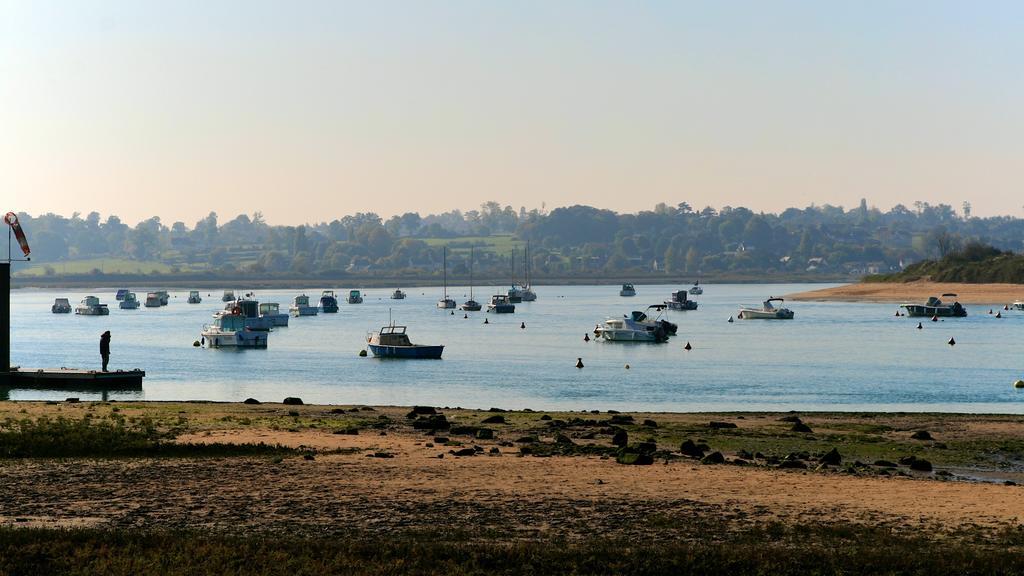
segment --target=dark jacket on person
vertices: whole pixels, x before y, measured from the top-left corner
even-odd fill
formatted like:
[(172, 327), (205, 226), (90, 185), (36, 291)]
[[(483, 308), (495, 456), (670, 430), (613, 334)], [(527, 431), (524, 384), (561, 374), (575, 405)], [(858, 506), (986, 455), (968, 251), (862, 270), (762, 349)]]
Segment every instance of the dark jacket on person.
[(110, 355), (110, 333), (104, 333), (100, 339), (100, 355)]

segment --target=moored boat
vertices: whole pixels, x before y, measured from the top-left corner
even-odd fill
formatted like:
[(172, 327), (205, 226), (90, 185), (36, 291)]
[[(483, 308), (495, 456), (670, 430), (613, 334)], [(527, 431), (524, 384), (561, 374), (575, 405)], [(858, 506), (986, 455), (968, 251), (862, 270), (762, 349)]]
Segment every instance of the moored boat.
[(794, 319), (794, 312), (788, 308), (782, 307), (777, 308), (771, 303), (776, 302), (784, 302), (784, 298), (771, 297), (763, 302), (762, 308), (742, 308), (738, 313), (737, 317), (741, 319)]
[(222, 297), (222, 302), (228, 302), (232, 301), (236, 299), (233, 290), (224, 290)]
[(169, 293), (166, 291), (157, 291), (156, 294), (158, 295), (160, 304), (162, 306), (168, 305), (169, 301)]
[(498, 313), (498, 314), (505, 313), (515, 313), (515, 305), (510, 300), (507, 294), (497, 294), (492, 296), (490, 302), (487, 307), (487, 312)]
[(286, 313), (280, 312), (280, 307), (278, 303), (259, 303), (259, 317), (266, 319), (275, 327), (288, 326), (290, 316)]
[(201, 332), (202, 337), (210, 348), (231, 347), (266, 348), (269, 342), (269, 333), (252, 331), (246, 328), (246, 318), (239, 314), (227, 313), (218, 313), (214, 318), (213, 324), (206, 325)]
[(703, 295), (703, 288), (699, 285), (699, 281), (695, 281), (693, 286), (689, 290), (689, 294), (694, 295)]
[(683, 289), (671, 293), (671, 299), (664, 301), (664, 302), (667, 307), (672, 310), (684, 311), (691, 310), (695, 310), (699, 307), (697, 301), (688, 298), (687, 291)]
[(620, 290), (619, 295), (623, 297), (631, 297), (636, 295), (636, 291), (632, 283), (624, 283)]
[(68, 298), (56, 298), (53, 305), (51, 307), (51, 312), (56, 314), (60, 314), (69, 313), (73, 310)]
[(144, 305), (149, 308), (157, 308), (161, 306), (161, 300), (159, 294), (156, 292), (148, 292)]
[(98, 298), (90, 295), (85, 297), (75, 309), (75, 313), (78, 315), (87, 315), (94, 316), (107, 315), (109, 314), (109, 310), (106, 304), (101, 304)]
[(1018, 302), (1014, 302), (1011, 306), (1014, 310), (1024, 310), (1024, 301), (1016, 301)]
[(929, 297), (928, 301), (924, 304), (904, 304), (900, 307), (906, 308), (907, 316), (914, 317), (963, 317), (967, 316), (967, 311), (956, 299), (958, 294), (952, 293), (942, 294), (942, 298), (953, 298), (952, 304), (947, 304), (937, 297)]
[(333, 290), (323, 290), (320, 299), (320, 308), (325, 313), (337, 313), (339, 309), (338, 302)]
[(398, 300), (405, 299), (407, 294), (400, 289), (396, 289), (392, 294), (390, 298), (394, 300)]
[(372, 334), (368, 337), (368, 347), (374, 356), (380, 358), (434, 359), (440, 359), (443, 351), (444, 345), (423, 345), (413, 344), (406, 333), (407, 327), (403, 326), (390, 325), (381, 328), (379, 332)]
[(238, 315), (244, 318), (244, 325), (248, 330), (265, 332), (271, 330), (274, 324), (273, 320), (260, 314), (259, 305), (259, 301), (243, 298), (238, 300), (226, 303), (224, 311), (218, 314), (229, 313), (233, 315)]
[(660, 314), (666, 307), (665, 305), (652, 305), (647, 310), (653, 309), (659, 312), (659, 316), (652, 319), (646, 312), (634, 311), (628, 316), (620, 318), (610, 318), (595, 328), (595, 336), (611, 341), (640, 342), (666, 342), (671, 335), (677, 334), (677, 325), (660, 318)]
[(294, 297), (292, 306), (288, 309), (292, 317), (308, 316), (317, 316), (319, 309), (317, 306), (311, 306), (309, 297), (304, 294)]
[(482, 309), (482, 305), (473, 299), (473, 266), (475, 258), (475, 250), (471, 247), (470, 264), (470, 298), (460, 306), (463, 311), (479, 311)]
[(139, 300), (134, 292), (127, 292), (119, 303), (119, 309), (127, 309), (131, 310), (138, 309), (140, 306)]
[(443, 309), (453, 309), (457, 306), (456, 301), (447, 295), (447, 247), (443, 247), (443, 298), (437, 302), (437, 307)]
[(192, 290), (189, 294), (187, 301), (190, 304), (198, 304), (202, 302), (202, 299), (198, 290)]
[(363, 302), (363, 298), (359, 290), (350, 290), (346, 301), (350, 304), (358, 304)]

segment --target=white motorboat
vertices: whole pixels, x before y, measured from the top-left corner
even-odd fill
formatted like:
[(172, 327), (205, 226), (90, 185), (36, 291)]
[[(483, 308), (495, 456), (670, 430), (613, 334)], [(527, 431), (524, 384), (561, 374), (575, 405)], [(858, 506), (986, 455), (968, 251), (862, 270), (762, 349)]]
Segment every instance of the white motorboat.
[(396, 289), (392, 294), (390, 298), (396, 300), (406, 299), (406, 293), (404, 292), (400, 289)]
[(106, 304), (101, 304), (96, 296), (86, 296), (75, 310), (76, 315), (94, 315), (98, 316), (103, 315), (109, 315), (109, 310)]
[(763, 302), (762, 308), (742, 308), (738, 313), (737, 317), (741, 319), (794, 319), (794, 312), (787, 308), (781, 307), (777, 308), (771, 303), (776, 302), (784, 302), (784, 298), (771, 297)]
[(437, 307), (443, 309), (453, 309), (457, 306), (456, 301), (447, 295), (447, 267), (446, 263), (447, 255), (447, 247), (443, 247), (443, 298), (437, 302)]
[(189, 294), (187, 301), (190, 304), (198, 304), (202, 302), (202, 299), (198, 290), (192, 290)]
[(694, 295), (703, 295), (703, 288), (699, 285), (699, 281), (696, 281), (693, 286), (689, 290), (689, 294)]
[(288, 309), (292, 317), (309, 316), (314, 316), (318, 314), (319, 308), (318, 306), (310, 306), (310, 301), (308, 296), (304, 294), (294, 297), (292, 306)]
[(1017, 302), (1012, 303), (1011, 308), (1015, 310), (1020, 310), (1024, 311), (1024, 301), (1017, 301)]
[(204, 326), (201, 335), (210, 348), (231, 347), (264, 348), (268, 347), (269, 333), (252, 331), (246, 328), (246, 318), (240, 314), (226, 313), (218, 313), (214, 318), (213, 324)]
[(161, 306), (161, 301), (159, 293), (155, 292), (149, 292), (144, 303), (145, 307), (153, 308), (157, 308)]
[(492, 296), (490, 302), (487, 307), (487, 312), (498, 313), (515, 313), (515, 305), (510, 300), (508, 294), (498, 294)]
[(169, 301), (169, 293), (166, 291), (158, 291), (155, 293), (159, 296), (160, 306), (164, 306), (168, 305)]
[(280, 307), (278, 303), (259, 303), (259, 317), (266, 319), (275, 327), (287, 327), (289, 324), (289, 314), (280, 312)]
[(119, 309), (127, 309), (131, 310), (138, 309), (140, 306), (139, 300), (134, 292), (127, 292), (119, 303)]
[(361, 294), (360, 290), (350, 290), (346, 301), (350, 304), (356, 304), (363, 303), (363, 298)]
[(56, 314), (60, 314), (69, 313), (72, 311), (72, 306), (67, 298), (56, 298), (54, 303), (51, 307), (51, 312)]
[(629, 283), (624, 283), (620, 290), (619, 295), (623, 297), (631, 297), (636, 295), (636, 291), (633, 285)]
[(610, 318), (595, 328), (595, 336), (610, 341), (637, 342), (666, 342), (671, 334), (675, 334), (677, 328), (674, 324), (658, 319), (651, 320), (645, 312), (633, 311), (630, 315), (619, 318)]

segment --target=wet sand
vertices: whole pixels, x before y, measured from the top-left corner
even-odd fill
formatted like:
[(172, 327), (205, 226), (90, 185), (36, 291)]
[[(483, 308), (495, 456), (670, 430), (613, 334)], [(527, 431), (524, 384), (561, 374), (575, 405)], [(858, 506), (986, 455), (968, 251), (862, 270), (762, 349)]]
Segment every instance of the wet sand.
[(1018, 301), (1024, 301), (1024, 285), (1012, 284), (980, 284), (942, 283), (926, 281), (916, 281), (903, 283), (859, 283), (797, 293), (784, 296), (788, 299), (799, 301), (816, 301), (918, 303), (925, 302), (931, 296), (940, 296), (946, 293), (954, 293), (958, 295), (957, 300), (965, 304), (981, 304), (1000, 306)]

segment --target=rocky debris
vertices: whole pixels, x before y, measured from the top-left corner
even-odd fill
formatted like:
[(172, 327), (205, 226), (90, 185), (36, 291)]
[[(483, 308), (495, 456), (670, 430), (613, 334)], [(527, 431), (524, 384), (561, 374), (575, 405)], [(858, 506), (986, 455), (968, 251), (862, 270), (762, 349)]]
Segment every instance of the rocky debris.
[(841, 464), (842, 458), (840, 454), (837, 449), (833, 447), (832, 450), (827, 453), (818, 459), (820, 464), (837, 466)]
[(298, 411), (289, 411), (288, 414), (289, 418), (290, 417), (298, 418), (300, 415)]
[(473, 436), (482, 428), (475, 426), (460, 425), (456, 426), (451, 426), (449, 432), (453, 435), (458, 435)]
[(709, 428), (714, 429), (733, 429), (738, 428), (736, 424), (731, 422), (711, 421), (708, 425)]
[(779, 421), (784, 422), (789, 422), (793, 423), (802, 421), (800, 417), (796, 415), (789, 415), (791, 416), (786, 416), (778, 419)]
[(308, 461), (312, 461), (315, 460), (315, 456), (312, 454), (308, 453), (303, 455), (303, 459)]
[(729, 463), (734, 465), (741, 466), (746, 466), (752, 464), (749, 460), (741, 458), (736, 458), (729, 462)]
[(406, 416), (406, 418), (411, 419), (415, 419), (419, 416), (435, 415), (437, 412), (435, 408), (430, 406), (414, 406), (411, 410)]
[(887, 460), (877, 460), (874, 462), (874, 466), (885, 468), (896, 468), (899, 466), (895, 463)]
[(631, 415), (627, 415), (615, 413), (607, 422), (612, 425), (630, 425), (634, 423), (634, 419)]
[(935, 440), (928, 431), (924, 430), (920, 430), (913, 433), (910, 438), (915, 440), (930, 441)]
[(500, 455), (500, 449), (497, 447), (493, 447), (489, 449), (489, 454), (494, 455)]
[(540, 415), (540, 420), (550, 421), (553, 418), (549, 415), (545, 414), (541, 416)]
[(449, 453), (455, 456), (462, 457), (469, 456), (473, 456), (476, 454), (476, 450), (473, 448), (464, 448), (457, 450), (451, 450)]
[(487, 424), (506, 424), (506, 420), (504, 416), (500, 415), (493, 415), (483, 420), (482, 423)]
[(620, 451), (616, 459), (616, 463), (627, 465), (649, 465), (653, 464), (653, 455), (646, 453), (642, 453), (630, 448), (625, 448)]
[(724, 455), (720, 452), (716, 451), (708, 455), (701, 459), (701, 464), (723, 464), (725, 461)]
[(539, 440), (536, 436), (524, 436), (515, 440), (515, 443), (528, 444), (537, 443)]
[(337, 429), (333, 431), (333, 434), (340, 435), (359, 435), (359, 428), (345, 428), (343, 429)]
[(488, 412), (496, 413), (500, 413), (507, 412), (507, 410), (505, 409), (494, 407), (488, 408)]
[(412, 423), (413, 429), (436, 430), (449, 430), (452, 426), (444, 414), (436, 414), (435, 415), (425, 416), (421, 416)]
[(77, 397), (69, 397), (64, 401), (67, 403), (79, 403), (80, 399)]
[(394, 455), (388, 452), (382, 451), (376, 451), (378, 452), (374, 452), (371, 456), (375, 458), (394, 458)]
[(656, 442), (652, 441), (645, 441), (635, 444), (635, 450), (641, 453), (650, 454), (654, 454), (657, 450), (657, 446)]
[(262, 403), (256, 399), (251, 397), (246, 399), (243, 402), (243, 404), (256, 405), (258, 405)]
[(645, 427), (656, 428), (659, 426), (655, 420), (649, 419), (645, 419), (641, 425)]
[(283, 404), (288, 405), (302, 405), (304, 404), (301, 398), (295, 397), (287, 397), (283, 399)]
[(475, 437), (481, 440), (490, 440), (494, 438), (494, 431), (491, 429), (485, 428), (481, 428), (476, 430)]
[(737, 452), (737, 457), (746, 460), (752, 460), (756, 457), (753, 454), (746, 450), (741, 450)]
[(906, 465), (908, 466), (917, 461), (917, 457), (913, 455), (909, 455), (907, 456), (901, 457), (898, 461), (900, 465)]
[(330, 414), (345, 414), (346, 412), (344, 409), (340, 408), (335, 408), (331, 410), (330, 409)]
[(555, 437), (555, 443), (561, 445), (566, 445), (570, 446), (575, 445), (572, 439), (568, 436), (564, 434), (557, 434)]
[(502, 441), (498, 442), (498, 445), (504, 447), (512, 447), (514, 446), (513, 442), (509, 441)]
[(705, 454), (691, 439), (684, 440), (680, 447), (680, 451), (683, 455), (699, 459), (704, 458)]
[(911, 470), (926, 472), (930, 472), (934, 469), (930, 461), (923, 459), (916, 459), (915, 461), (909, 464)]
[(433, 442), (439, 444), (445, 444), (449, 442), (451, 440), (447, 437), (436, 436), (433, 438)]
[(801, 421), (796, 421), (793, 425), (790, 430), (794, 432), (805, 433), (812, 433), (813, 431), (809, 426)]
[(628, 434), (625, 430), (619, 429), (621, 430), (616, 431), (611, 440), (611, 443), (616, 446), (623, 447), (628, 444)]

